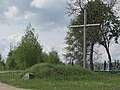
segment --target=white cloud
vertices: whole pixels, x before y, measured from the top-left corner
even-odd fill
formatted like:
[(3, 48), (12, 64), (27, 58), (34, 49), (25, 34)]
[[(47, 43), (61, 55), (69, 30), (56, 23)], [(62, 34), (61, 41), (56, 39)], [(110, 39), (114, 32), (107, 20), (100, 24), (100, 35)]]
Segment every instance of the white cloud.
[(44, 8), (49, 7), (53, 5), (54, 5), (57, 0), (33, 0), (30, 4), (30, 5), (35, 7), (38, 8)]
[(1, 37), (3, 38), (0, 38), (0, 54), (2, 54), (2, 56), (5, 60), (9, 51), (9, 42), (5, 37)]
[(33, 11), (26, 11), (22, 12), (22, 15), (19, 11), (18, 13), (18, 8), (15, 6), (10, 6), (12, 7), (8, 7), (8, 10), (4, 12), (5, 18), (6, 16), (9, 20), (10, 19), (14, 21), (27, 20), (32, 20), (36, 18), (37, 16), (37, 14), (32, 12)]
[(8, 7), (8, 11), (4, 12), (4, 13), (7, 18), (11, 18), (15, 16), (18, 12), (18, 10), (16, 6), (10, 6), (12, 7)]
[(58, 30), (61, 32), (66, 33), (69, 29), (66, 27), (64, 27)]
[(12, 35), (7, 38), (7, 40), (11, 42), (11, 43), (15, 43), (16, 44), (21, 41), (21, 39), (23, 35), (23, 33), (19, 33)]
[(32, 12), (28, 11), (26, 12), (25, 13), (25, 17), (23, 17), (27, 20), (33, 18), (34, 18), (38, 15)]
[(15, 34), (8, 37), (1, 37), (0, 40), (0, 52), (2, 55), (3, 59), (5, 59), (6, 60), (8, 53), (10, 49), (10, 45), (11, 43), (13, 49), (15, 45), (16, 47), (17, 45), (20, 41), (23, 35), (23, 33), (17, 33), (19, 34)]
[[(120, 50), (119, 52), (120, 48), (120, 44), (113, 44), (110, 48), (110, 52), (112, 56), (112, 60), (119, 59), (120, 59)], [(120, 40), (119, 39), (119, 41), (120, 41)]]
[(35, 6), (35, 7), (39, 8), (43, 7), (45, 3), (44, 4), (44, 0), (34, 0), (31, 2), (31, 6)]

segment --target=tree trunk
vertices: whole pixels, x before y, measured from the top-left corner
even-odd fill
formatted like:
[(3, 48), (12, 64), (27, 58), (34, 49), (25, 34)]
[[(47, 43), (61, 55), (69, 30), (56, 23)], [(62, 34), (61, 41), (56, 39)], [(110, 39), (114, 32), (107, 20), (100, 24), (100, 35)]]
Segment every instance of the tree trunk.
[(109, 70), (113, 69), (112, 68), (111, 57), (110, 53), (109, 48), (105, 47), (108, 57), (109, 61)]
[(90, 55), (90, 68), (93, 72), (94, 69), (93, 60), (93, 54), (94, 44), (92, 42), (91, 46)]
[(74, 63), (72, 59), (71, 63), (73, 67), (74, 65)]

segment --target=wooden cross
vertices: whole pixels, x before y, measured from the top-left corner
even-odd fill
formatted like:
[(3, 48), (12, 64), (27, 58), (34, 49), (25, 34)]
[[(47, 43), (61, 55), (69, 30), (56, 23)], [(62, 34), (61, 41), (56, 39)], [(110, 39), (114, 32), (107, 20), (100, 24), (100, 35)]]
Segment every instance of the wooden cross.
[(84, 7), (84, 25), (78, 25), (70, 26), (70, 28), (77, 28), (84, 27), (84, 33), (83, 37), (84, 36), (83, 38), (84, 40), (83, 39), (84, 43), (83, 47), (84, 45), (83, 54), (83, 67), (86, 68), (86, 62), (87, 54), (86, 51), (87, 51), (86, 47), (87, 49), (86, 44), (86, 27), (99, 26), (101, 24), (86, 24), (87, 21), (86, 18), (87, 20), (86, 15), (86, 9)]

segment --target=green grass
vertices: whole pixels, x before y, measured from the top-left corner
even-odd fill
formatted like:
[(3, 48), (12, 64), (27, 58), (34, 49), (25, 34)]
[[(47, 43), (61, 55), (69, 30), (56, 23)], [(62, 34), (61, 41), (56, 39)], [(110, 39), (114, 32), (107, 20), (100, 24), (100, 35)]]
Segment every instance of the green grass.
[[(4, 83), (5, 83), (18, 87), (39, 90), (120, 90), (120, 78), (119, 73), (115, 74), (108, 73), (102, 72), (104, 73), (96, 72), (92, 72), (88, 70), (82, 68), (78, 66), (73, 66), (75, 67), (69, 66), (58, 65), (42, 64), (38, 64), (22, 72), (16, 73), (14, 73), (0, 74), (0, 81)], [(36, 78), (31, 80), (23, 80), (22, 77), (26, 72), (30, 72), (35, 74)]]
[(22, 77), (25, 73), (29, 72), (35, 74), (36, 78), (42, 79), (45, 78), (50, 78), (66, 80), (69, 79), (67, 80), (74, 79), (72, 80), (78, 79), (76, 80), (80, 79), (80, 80), (85, 78), (90, 79), (97, 78), (96, 76), (97, 74), (93, 72), (86, 70), (88, 69), (83, 69), (82, 67), (76, 66), (73, 67), (73, 66), (56, 65), (46, 64), (42, 63), (44, 64), (37, 64), (32, 67), (28, 69), (23, 72)]

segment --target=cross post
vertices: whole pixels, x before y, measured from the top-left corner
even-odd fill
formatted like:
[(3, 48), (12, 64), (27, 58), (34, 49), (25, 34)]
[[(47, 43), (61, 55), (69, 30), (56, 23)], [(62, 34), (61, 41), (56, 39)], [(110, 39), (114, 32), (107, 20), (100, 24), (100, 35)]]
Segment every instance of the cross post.
[(83, 48), (84, 46), (83, 51), (83, 61), (84, 59), (83, 63), (83, 67), (86, 68), (86, 63), (87, 53), (85, 52), (87, 52), (86, 39), (86, 27), (87, 21), (86, 14), (87, 16), (86, 12), (87, 14), (86, 9), (85, 7), (84, 10), (84, 33), (83, 37), (84, 41), (83, 39), (84, 43)]

